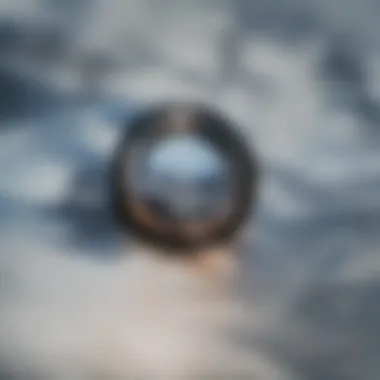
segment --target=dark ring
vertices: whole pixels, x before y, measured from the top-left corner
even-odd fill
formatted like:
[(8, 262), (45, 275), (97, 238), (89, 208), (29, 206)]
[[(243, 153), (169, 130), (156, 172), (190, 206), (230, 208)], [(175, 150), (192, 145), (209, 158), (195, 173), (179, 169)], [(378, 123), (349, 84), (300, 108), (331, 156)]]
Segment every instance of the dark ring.
[[(249, 216), (256, 205), (258, 178), (258, 163), (250, 147), (234, 125), (218, 112), (202, 105), (192, 105), (164, 104), (138, 113), (128, 124), (124, 135), (112, 158), (110, 190), (112, 210), (117, 221), (124, 231), (128, 231), (138, 239), (154, 245), (166, 252), (177, 251), (190, 252), (208, 247), (212, 245), (226, 243), (233, 237)], [(208, 142), (226, 158), (230, 164), (236, 181), (236, 192), (231, 215), (207, 235), (196, 238), (189, 238), (175, 231), (162, 229), (146, 223), (142, 220), (142, 213), (138, 218), (134, 199), (126, 194), (124, 175), (126, 168), (126, 162), (133, 146), (143, 139), (147, 140), (170, 133), (182, 133), (183, 129)], [(178, 124), (171, 124), (167, 122), (169, 115), (179, 107), (188, 107), (191, 120), (184, 129)]]

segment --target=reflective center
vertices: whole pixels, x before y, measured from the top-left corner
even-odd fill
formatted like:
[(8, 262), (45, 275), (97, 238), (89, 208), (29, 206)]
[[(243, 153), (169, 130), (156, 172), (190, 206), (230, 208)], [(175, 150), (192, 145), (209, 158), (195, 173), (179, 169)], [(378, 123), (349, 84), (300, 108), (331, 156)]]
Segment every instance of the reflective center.
[(221, 154), (205, 141), (191, 136), (183, 136), (162, 139), (151, 144), (147, 150), (141, 154), (137, 160), (138, 169), (134, 170), (135, 174), (131, 182), (139, 198), (145, 200), (155, 207), (156, 211), (166, 217), (175, 218), (179, 221), (183, 220), (192, 221), (212, 219), (223, 209), (229, 206), (232, 199), (232, 175), (229, 164)]

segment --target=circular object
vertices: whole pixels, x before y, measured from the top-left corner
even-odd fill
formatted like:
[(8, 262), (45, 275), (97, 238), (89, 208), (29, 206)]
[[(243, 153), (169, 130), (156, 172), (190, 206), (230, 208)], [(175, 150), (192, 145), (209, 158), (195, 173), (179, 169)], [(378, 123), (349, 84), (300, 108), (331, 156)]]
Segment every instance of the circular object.
[[(154, 245), (164, 252), (180, 251), (191, 252), (217, 244), (224, 244), (232, 238), (250, 214), (256, 195), (258, 176), (256, 159), (235, 126), (218, 112), (203, 106), (194, 104), (166, 104), (140, 112), (129, 123), (112, 160), (111, 175), (111, 204), (117, 220), (123, 229), (130, 232), (138, 239)], [(197, 192), (197, 186), (192, 186), (195, 180), (208, 193), (206, 197), (193, 197)], [(184, 147), (190, 144), (198, 149), (192, 151)], [(196, 166), (192, 167), (185, 162), (191, 162)]]

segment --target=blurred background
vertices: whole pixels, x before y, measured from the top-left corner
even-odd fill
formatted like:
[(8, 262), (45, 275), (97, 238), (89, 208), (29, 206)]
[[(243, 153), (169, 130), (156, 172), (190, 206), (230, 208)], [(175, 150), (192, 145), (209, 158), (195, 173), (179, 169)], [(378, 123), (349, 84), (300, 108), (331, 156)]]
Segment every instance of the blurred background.
[[(118, 260), (121, 238), (109, 215), (106, 199), (106, 176), (107, 160), (125, 120), (144, 104), (163, 99), (193, 98), (217, 105), (238, 122), (257, 149), (264, 171), (259, 212), (250, 225), (245, 255), (249, 294), (267, 324), (261, 327), (260, 341), (272, 355), (283, 361), (305, 380), (378, 379), (380, 371), (380, 118), (380, 0), (0, 0), (0, 322), (7, 331), (35, 305), (53, 304), (42, 325), (58, 310), (53, 301), (58, 297), (63, 305), (73, 293), (94, 294), (95, 285), (101, 288), (99, 262), (108, 263)], [(1, 348), (17, 356), (17, 344), (15, 336), (9, 349)]]

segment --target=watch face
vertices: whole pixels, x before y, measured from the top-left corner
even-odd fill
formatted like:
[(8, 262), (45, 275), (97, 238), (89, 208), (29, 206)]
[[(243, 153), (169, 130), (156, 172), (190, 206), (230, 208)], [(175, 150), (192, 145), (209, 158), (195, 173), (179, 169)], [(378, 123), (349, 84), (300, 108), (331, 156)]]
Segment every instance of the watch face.
[(119, 221), (125, 229), (139, 238), (163, 248), (192, 249), (221, 242), (231, 237), (249, 214), (254, 193), (254, 184), (256, 180), (256, 171), (253, 158), (237, 130), (218, 114), (202, 107), (191, 105), (166, 105), (141, 112), (127, 127), (126, 133), (115, 156), (112, 169), (112, 189), (113, 205)]

